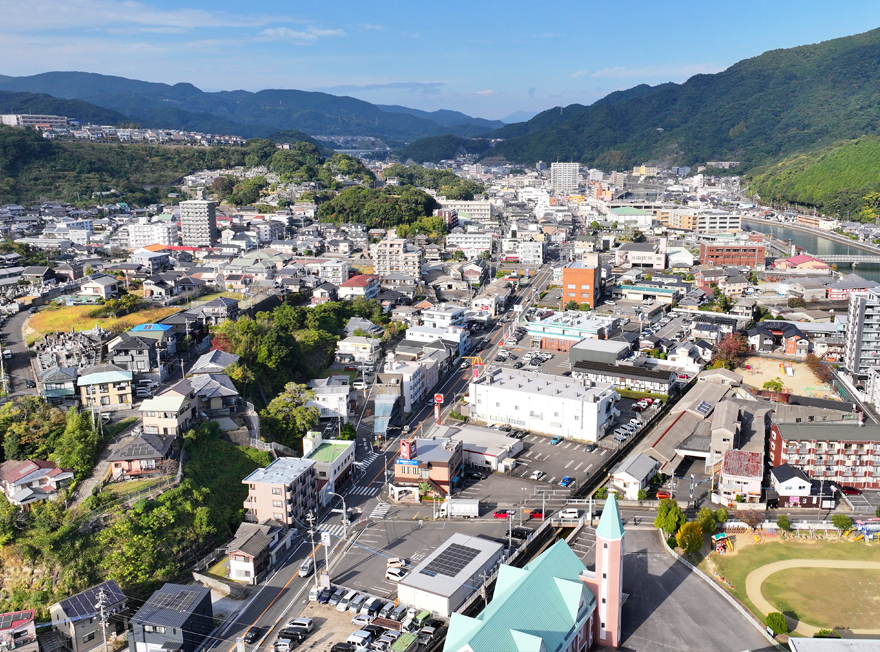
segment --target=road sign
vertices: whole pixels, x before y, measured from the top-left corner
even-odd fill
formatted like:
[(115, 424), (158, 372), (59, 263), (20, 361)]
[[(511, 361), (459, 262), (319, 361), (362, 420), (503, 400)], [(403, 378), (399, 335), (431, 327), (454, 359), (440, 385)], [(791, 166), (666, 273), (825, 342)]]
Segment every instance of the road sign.
[(322, 530), (321, 535), (321, 541), (322, 545), (327, 546), (329, 547), (331, 544), (330, 533)]
[(330, 583), (330, 579), (328, 571), (326, 569), (322, 569), (319, 573), (319, 583), (322, 588), (330, 588), (331, 584)]
[(437, 404), (441, 404), (441, 406), (444, 402), (444, 394), (440, 393), (438, 393), (434, 395), (434, 403)]

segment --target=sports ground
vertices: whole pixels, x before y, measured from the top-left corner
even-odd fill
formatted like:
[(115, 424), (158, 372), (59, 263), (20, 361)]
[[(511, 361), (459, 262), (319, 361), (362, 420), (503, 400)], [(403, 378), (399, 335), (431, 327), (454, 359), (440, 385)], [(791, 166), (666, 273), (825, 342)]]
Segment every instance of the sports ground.
[[(784, 361), (756, 356), (752, 356), (745, 359), (736, 372), (742, 375), (745, 383), (761, 390), (764, 383), (778, 378), (782, 381), (784, 389), (795, 395), (834, 400), (840, 400), (830, 386), (819, 381), (805, 363), (794, 361)], [(792, 369), (793, 375), (789, 376), (784, 369), (780, 368), (780, 364), (788, 366)]]

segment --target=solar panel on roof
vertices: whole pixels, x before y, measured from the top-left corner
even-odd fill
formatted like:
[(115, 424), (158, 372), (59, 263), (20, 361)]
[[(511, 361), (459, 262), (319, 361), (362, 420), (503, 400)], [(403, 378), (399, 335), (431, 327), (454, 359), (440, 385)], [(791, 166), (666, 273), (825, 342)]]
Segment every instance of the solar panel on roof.
[(707, 414), (712, 407), (709, 403), (705, 401), (701, 401), (698, 405), (696, 409), (697, 412), (703, 415)]
[(419, 572), (432, 577), (441, 574), (450, 577), (454, 577), (459, 573), (472, 561), (480, 554), (480, 550), (457, 544), (451, 544), (423, 569)]
[(13, 622), (27, 619), (26, 618), (30, 612), (16, 612), (12, 613), (4, 614), (0, 617), (0, 630), (4, 630), (10, 628)]
[(156, 593), (149, 601), (153, 607), (162, 608), (177, 611), (185, 611), (189, 609), (199, 596), (199, 593), (192, 591), (181, 591), (178, 593)]

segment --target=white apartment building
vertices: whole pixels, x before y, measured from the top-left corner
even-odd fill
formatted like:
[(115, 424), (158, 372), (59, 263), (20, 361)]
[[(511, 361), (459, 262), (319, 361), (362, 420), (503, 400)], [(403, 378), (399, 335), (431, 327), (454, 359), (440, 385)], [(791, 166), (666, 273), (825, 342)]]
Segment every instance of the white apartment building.
[(67, 128), (68, 118), (63, 116), (49, 115), (25, 114), (4, 114), (0, 116), (0, 123), (7, 126), (21, 128), (49, 127), (50, 128)]
[(349, 267), (348, 263), (344, 261), (329, 260), (321, 262), (318, 268), (318, 276), (325, 281), (339, 286), (349, 278)]
[(491, 424), (500, 423), (537, 433), (583, 442), (595, 442), (605, 433), (619, 413), (614, 405), (619, 396), (610, 385), (598, 384), (588, 387), (567, 378), (513, 369), (501, 369), (487, 374), (470, 385), (469, 402), (471, 419)]
[(149, 222), (145, 219), (137, 223), (128, 225), (129, 245), (130, 250), (140, 249), (155, 244), (167, 246), (177, 245), (177, 225), (173, 222)]
[(456, 344), (458, 348), (458, 356), (465, 356), (470, 349), (470, 332), (465, 328), (461, 326), (451, 326), (444, 328), (434, 328), (427, 326), (412, 326), (406, 330), (406, 338), (409, 340), (428, 343), (440, 340)]
[(492, 220), (495, 215), (495, 206), (491, 201), (485, 200), (449, 200), (442, 196), (436, 198), (443, 209), (457, 211), (459, 220), (465, 220), (477, 222), (487, 222)]
[(417, 279), (421, 277), (423, 258), (422, 252), (420, 248), (410, 244), (405, 239), (397, 238), (387, 238), (369, 247), (375, 274), (382, 276), (395, 272), (409, 275)]
[(518, 238), (505, 238), (502, 242), (502, 252), (500, 256), (500, 262), (516, 262), (532, 266), (539, 266), (543, 264), (544, 260), (544, 243), (538, 241), (522, 240)]
[(579, 164), (570, 162), (555, 162), (551, 164), (551, 184), (554, 191), (570, 191), (577, 190), (579, 183)]
[(863, 292), (854, 292), (850, 294), (847, 318), (844, 361), (846, 366), (852, 373), (861, 375), (868, 374), (871, 368), (880, 365), (880, 291), (873, 289), (869, 289)]
[(309, 380), (308, 387), (316, 395), (306, 404), (318, 408), (322, 419), (338, 418), (345, 422), (349, 421), (349, 410), (354, 389), (350, 385), (350, 379), (348, 375), (337, 375), (326, 378)]
[(466, 317), (466, 307), (454, 305), (440, 304), (442, 305), (429, 309), (425, 309), (422, 313), (422, 322), (424, 326), (443, 329), (453, 325), (464, 325)]
[(485, 251), (492, 252), (493, 233), (489, 232), (474, 231), (465, 233), (452, 233), (446, 236), (446, 252), (453, 252), (456, 250), (461, 250), (469, 260), (479, 257)]
[(275, 240), (279, 240), (284, 238), (286, 231), (286, 224), (277, 220), (255, 220), (250, 223), (249, 227), (257, 234), (260, 244), (265, 245)]
[(330, 492), (339, 493), (351, 475), (355, 457), (355, 441), (323, 440), (320, 432), (310, 431), (303, 439), (303, 459), (315, 461), (314, 471), (317, 482), (317, 493), (322, 506), (326, 506), (336, 498)]
[(417, 362), (407, 362), (391, 360), (385, 363), (384, 368), (384, 373), (391, 374), (398, 374), (402, 377), (401, 390), (401, 394), (404, 404), (404, 412), (409, 413), (414, 410), (425, 395), (425, 390), (423, 380), (423, 370), (421, 365)]
[(188, 200), (180, 203), (180, 220), (182, 240), (182, 246), (197, 247), (211, 246), (217, 242), (216, 207), (215, 202), (202, 200)]

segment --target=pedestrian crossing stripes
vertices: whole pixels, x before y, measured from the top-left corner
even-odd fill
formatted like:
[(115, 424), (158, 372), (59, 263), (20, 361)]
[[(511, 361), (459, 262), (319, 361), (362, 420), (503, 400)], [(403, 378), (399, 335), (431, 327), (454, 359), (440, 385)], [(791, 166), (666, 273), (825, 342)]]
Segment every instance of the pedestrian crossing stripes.
[(372, 452), (367, 455), (367, 457), (361, 460), (355, 462), (355, 464), (363, 468), (368, 467), (376, 458), (380, 457), (380, 453)]
[(384, 518), (387, 514), (391, 507), (389, 504), (383, 503), (380, 502), (374, 509), (370, 514), (370, 518)]
[(354, 486), (347, 494), (355, 495), (374, 496), (378, 494), (381, 488), (382, 487), (376, 486)]
[(332, 535), (342, 538), (345, 533), (345, 528), (342, 524), (336, 525), (323, 524), (318, 526), (318, 530), (323, 532), (327, 532)]

